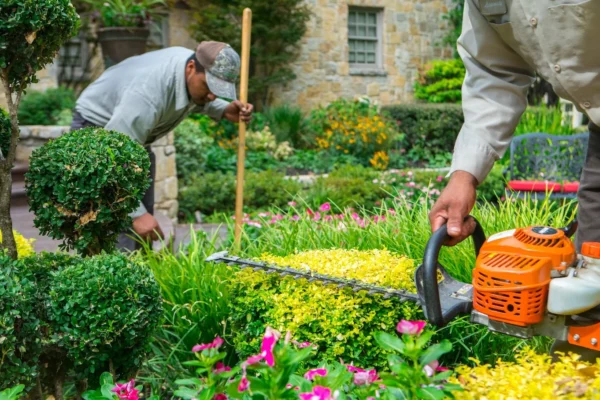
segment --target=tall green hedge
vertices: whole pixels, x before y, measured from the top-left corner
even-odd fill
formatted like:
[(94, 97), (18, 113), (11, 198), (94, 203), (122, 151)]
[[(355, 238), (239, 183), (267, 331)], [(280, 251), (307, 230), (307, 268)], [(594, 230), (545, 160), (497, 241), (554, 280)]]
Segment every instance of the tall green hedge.
[(443, 166), (448, 163), (455, 142), (464, 120), (462, 108), (459, 104), (445, 104), (441, 105), (427, 104), (408, 104), (406, 105), (395, 105), (383, 107), (383, 110), (388, 112), (398, 123), (398, 128), (404, 136), (400, 143), (400, 148), (396, 149), (410, 166)]

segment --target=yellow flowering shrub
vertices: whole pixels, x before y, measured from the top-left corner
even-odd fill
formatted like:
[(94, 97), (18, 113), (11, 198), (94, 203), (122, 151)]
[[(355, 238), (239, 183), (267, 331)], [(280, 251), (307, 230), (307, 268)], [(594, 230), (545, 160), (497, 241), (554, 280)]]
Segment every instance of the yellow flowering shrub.
[(316, 143), (319, 150), (352, 155), (371, 163), (380, 168), (385, 169), (389, 160), (385, 161), (387, 154), (397, 133), (394, 123), (389, 117), (380, 113), (377, 107), (364, 100), (349, 101), (343, 98), (330, 104), (325, 108), (318, 108), (311, 113), (310, 123), (315, 136)]
[[(27, 239), (19, 233), (13, 230), (15, 240), (17, 247), (17, 253), (19, 258), (27, 257), (35, 253), (33, 245), (36, 239)], [(0, 230), (0, 244), (2, 241), (2, 233)]]
[(515, 362), (507, 362), (500, 360), (494, 368), (487, 364), (483, 365), (474, 359), (475, 367), (461, 366), (455, 368), (456, 376), (450, 379), (454, 383), (460, 383), (465, 390), (454, 393), (456, 399), (471, 400), (479, 399), (486, 400), (533, 399), (539, 400), (562, 399), (600, 399), (600, 364), (595, 365), (577, 360), (578, 356), (572, 355), (563, 356), (559, 362), (551, 363), (551, 356), (544, 354), (538, 354), (531, 349), (527, 348), (517, 353)]
[[(282, 331), (290, 330), (298, 341), (307, 341), (319, 346), (319, 354), (314, 360), (353, 361), (357, 364), (381, 367), (387, 365), (386, 352), (377, 346), (372, 333), (379, 330), (394, 330), (398, 320), (422, 318), (419, 308), (411, 303), (402, 303), (396, 298), (385, 299), (381, 296), (368, 296), (364, 291), (356, 293), (349, 289), (340, 290), (333, 286), (324, 286), (318, 282), (309, 283), (303, 279), (297, 279), (245, 269), (234, 275), (231, 319), (234, 345), (243, 358), (256, 353), (266, 325)], [(362, 251), (333, 249), (307, 251), (284, 257), (279, 257), (267, 254), (262, 255), (259, 259), (283, 266), (288, 266), (351, 279), (359, 279), (369, 283), (414, 291), (412, 276), (416, 267), (414, 261), (385, 250)]]

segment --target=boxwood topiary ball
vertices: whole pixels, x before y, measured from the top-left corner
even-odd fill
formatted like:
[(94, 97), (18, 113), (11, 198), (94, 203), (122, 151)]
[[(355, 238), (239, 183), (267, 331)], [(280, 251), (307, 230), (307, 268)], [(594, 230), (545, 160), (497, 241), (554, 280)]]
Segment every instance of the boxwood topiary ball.
[(35, 282), (23, 267), (22, 260), (13, 260), (0, 251), (0, 390), (19, 384), (24, 384), (27, 391), (33, 387), (38, 369), (37, 364), (38, 358), (41, 352), (40, 325), (35, 313), (36, 303), (36, 291)]
[[(80, 378), (90, 377), (108, 370), (110, 360), (122, 379), (128, 377), (141, 367), (142, 362), (149, 349), (149, 344), (153, 334), (159, 325), (162, 314), (162, 301), (158, 284), (149, 268), (130, 259), (123, 254), (113, 253), (84, 258), (74, 257), (51, 275), (48, 284), (48, 296), (46, 313), (52, 334), (52, 344), (63, 350)], [(49, 256), (50, 263), (55, 258)]]
[(91, 255), (114, 250), (118, 234), (132, 225), (129, 214), (135, 210), (150, 184), (150, 163), (147, 151), (139, 144), (124, 134), (99, 128), (84, 128), (64, 135), (47, 143), (31, 154), (29, 171), (26, 175), (26, 189), (31, 210), (35, 213), (34, 223), (41, 233), (63, 241), (61, 249), (68, 250), (74, 249), (82, 255)]

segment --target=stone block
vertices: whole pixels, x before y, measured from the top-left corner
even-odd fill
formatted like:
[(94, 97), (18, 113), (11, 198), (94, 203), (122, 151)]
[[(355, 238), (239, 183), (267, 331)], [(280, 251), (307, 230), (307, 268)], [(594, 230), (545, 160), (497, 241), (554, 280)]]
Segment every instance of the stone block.
[(175, 154), (175, 152), (176, 150), (174, 145), (169, 145), (164, 148), (165, 155), (169, 156)]
[(175, 135), (173, 131), (172, 131), (167, 135), (168, 145), (174, 145), (174, 137)]
[(349, 64), (346, 62), (344, 62), (337, 65), (337, 71), (338, 75), (343, 76), (348, 76), (349, 74)]
[(370, 96), (378, 96), (380, 92), (380, 87), (379, 83), (376, 83), (374, 82), (367, 85), (367, 95)]
[(168, 145), (168, 140), (166, 136), (166, 135), (157, 140), (152, 143), (152, 148), (154, 148)]
[(167, 178), (176, 176), (176, 165), (174, 156), (167, 156), (162, 152), (155, 152), (156, 158), (156, 175), (155, 177), (156, 181), (161, 181)]
[(155, 205), (156, 208), (163, 211), (168, 217), (172, 219), (177, 218), (178, 210), (178, 202), (175, 200), (169, 200)]

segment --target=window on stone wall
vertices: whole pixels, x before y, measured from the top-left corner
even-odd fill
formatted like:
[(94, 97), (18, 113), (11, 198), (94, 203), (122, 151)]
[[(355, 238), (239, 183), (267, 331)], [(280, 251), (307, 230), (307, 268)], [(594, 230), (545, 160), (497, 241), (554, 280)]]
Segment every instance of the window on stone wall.
[(350, 8), (348, 18), (348, 33), (349, 55), (349, 62), (352, 67), (375, 69), (382, 67), (382, 53), (381, 49), (382, 25), (382, 10), (366, 8)]

